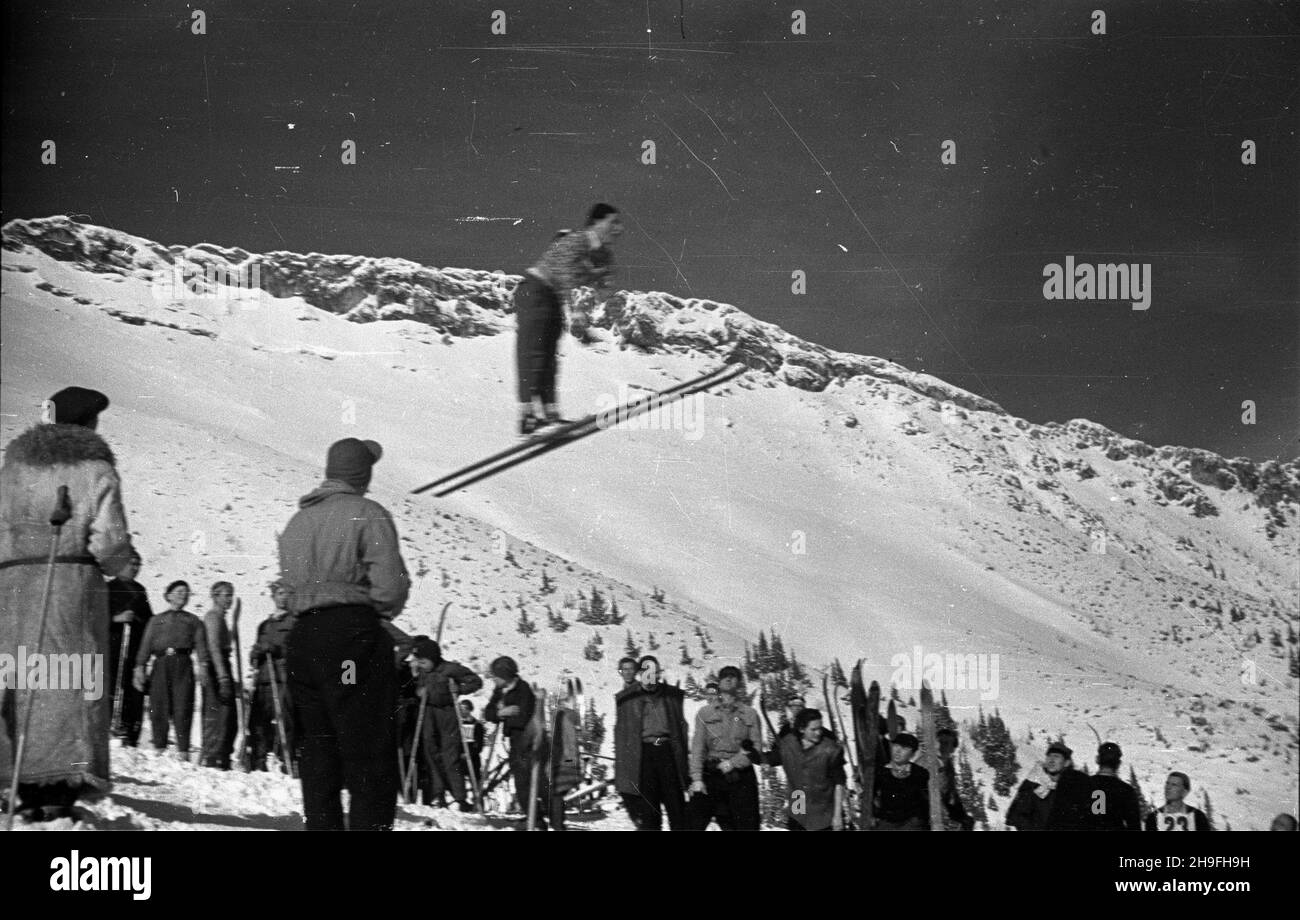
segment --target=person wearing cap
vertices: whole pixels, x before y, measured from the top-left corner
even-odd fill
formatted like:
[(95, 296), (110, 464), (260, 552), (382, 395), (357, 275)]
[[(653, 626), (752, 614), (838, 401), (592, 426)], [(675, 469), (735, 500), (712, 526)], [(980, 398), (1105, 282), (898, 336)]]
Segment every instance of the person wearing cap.
[(912, 761), (919, 748), (919, 742), (915, 735), (900, 731), (891, 739), (889, 763), (877, 766), (874, 792), (876, 829), (887, 830), (917, 831), (930, 829), (929, 800), (929, 770)]
[[(28, 428), (7, 444), (0, 472), (0, 654), (17, 660), (21, 648), (29, 656), (87, 656), (76, 660), (104, 662), (108, 656), (110, 614), (105, 576), (114, 576), (128, 568), (132, 549), (113, 452), (96, 430), (99, 416), (110, 404), (104, 393), (70, 386), (46, 401), (46, 421)], [(7, 797), (13, 776), (16, 740), (30, 711), (16, 806), (29, 821), (65, 816), (79, 797), (110, 790), (109, 745), (112, 699), (102, 664), (97, 675), (84, 686), (8, 692), (0, 715), (0, 794)], [(71, 515), (56, 531), (50, 521), (59, 504), (60, 487), (66, 487)], [(52, 578), (48, 601), (43, 607), (47, 578)]]
[(758, 713), (741, 699), (741, 671), (733, 666), (726, 666), (718, 674), (718, 700), (701, 708), (696, 714), (689, 762), (692, 823), (696, 830), (704, 830), (714, 819), (722, 830), (759, 830), (760, 822), (757, 773), (753, 761), (761, 759), (762, 737)]
[(1047, 830), (1058, 783), (1062, 775), (1072, 772), (1072, 751), (1063, 741), (1054, 741), (1049, 744), (1044, 761), (1036, 765), (1022, 782), (1007, 812), (1006, 825), (1021, 831)]
[[(501, 724), (509, 745), (508, 763), (515, 784), (517, 800), (522, 811), (527, 817), (531, 790), (531, 769), (535, 747), (544, 740), (537, 736), (535, 721), (536, 697), (530, 685), (519, 677), (517, 663), (510, 656), (500, 656), (491, 663), (490, 672), (494, 685), (494, 690), (484, 712), (484, 721)], [(537, 814), (536, 827), (546, 829), (545, 817), (549, 809), (544, 770), (539, 770), (537, 797)]]
[[(143, 724), (144, 695), (136, 689), (130, 675), (147, 625), (153, 614), (146, 590), (137, 580), (142, 563), (141, 557), (133, 549), (128, 566), (107, 582), (110, 614), (109, 639), (110, 685), (115, 696), (121, 695), (120, 702), (115, 699), (120, 722), (120, 734), (123, 746), (136, 748)], [(124, 633), (126, 637), (125, 657), (122, 654)]]
[(1058, 793), (1053, 812), (1049, 817), (1048, 829), (1066, 829), (1112, 831), (1140, 831), (1142, 827), (1137, 791), (1119, 775), (1123, 752), (1118, 744), (1109, 741), (1100, 744), (1096, 757), (1098, 773), (1090, 777), (1071, 770), (1082, 782), (1058, 783)]
[(422, 748), (429, 777), (431, 799), (435, 805), (440, 805), (448, 790), (462, 812), (472, 811), (473, 807), (469, 804), (461, 764), (463, 758), (457, 702), (459, 694), (472, 694), (483, 687), (482, 678), (459, 663), (443, 659), (439, 643), (427, 636), (415, 636), (412, 654), (418, 697), (424, 707), (420, 744)]
[[(151, 739), (155, 752), (165, 752), (168, 742), (169, 722), (175, 731), (177, 757), (188, 762), (194, 709), (194, 690), (199, 677), (208, 670), (208, 654), (205, 628), (202, 620), (185, 609), (190, 597), (190, 585), (178, 579), (169, 584), (164, 593), (168, 609), (153, 617), (147, 625), (135, 663), (134, 684), (142, 693), (148, 685), (150, 700)], [(147, 673), (151, 659), (156, 659), (152, 672)]]
[(618, 209), (599, 202), (589, 210), (585, 229), (559, 233), (535, 264), (528, 269), (512, 295), (517, 327), (516, 364), (520, 410), (520, 434), (529, 435), (545, 425), (562, 423), (556, 397), (558, 362), (557, 350), (565, 325), (564, 298), (576, 287), (594, 284), (602, 294), (608, 290), (612, 261), (609, 245), (621, 235), (623, 227)]
[(285, 662), (287, 640), (292, 631), (296, 619), (288, 607), (288, 591), (278, 579), (268, 586), (275, 609), (258, 627), (249, 657), (252, 691), (250, 698), (246, 765), (250, 770), (265, 771), (267, 755), (280, 748), (275, 698), (271, 684), (273, 670), (279, 696), (279, 717), (284, 720), (285, 735), (290, 750), (280, 752), (286, 763), (297, 763), (299, 734), (293, 721), (293, 698), (288, 683)]
[(1165, 804), (1147, 815), (1144, 830), (1149, 831), (1208, 831), (1212, 830), (1208, 817), (1200, 810), (1185, 803), (1185, 799), (1190, 792), (1190, 780), (1186, 773), (1176, 771), (1170, 773), (1165, 784)]
[[(381, 622), (401, 614), (411, 586), (392, 517), (380, 503), (364, 497), (383, 449), (377, 442), (346, 438), (329, 446), (323, 483), (299, 500), (299, 508), (279, 537), (280, 576), (289, 594), (289, 609), (297, 618), (288, 639), (286, 660), (300, 734), (304, 820), (307, 830), (390, 830), (395, 817), (398, 789), (398, 767), (395, 756), (397, 687), (393, 640)], [(344, 787), (351, 797), (345, 825), (341, 798)]]

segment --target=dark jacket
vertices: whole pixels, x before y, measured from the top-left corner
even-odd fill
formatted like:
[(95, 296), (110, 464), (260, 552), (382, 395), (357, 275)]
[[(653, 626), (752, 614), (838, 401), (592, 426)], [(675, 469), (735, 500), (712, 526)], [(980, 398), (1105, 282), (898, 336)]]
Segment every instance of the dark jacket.
[(1085, 829), (1113, 831), (1138, 831), (1142, 829), (1139, 803), (1136, 791), (1128, 782), (1115, 775), (1100, 774), (1090, 778), (1090, 800), (1087, 812), (1088, 819), (1085, 823)]
[(835, 805), (834, 790), (846, 782), (844, 749), (837, 741), (824, 735), (819, 743), (805, 750), (800, 740), (792, 731), (778, 739), (776, 747), (765, 754), (764, 760), (769, 766), (781, 766), (785, 773), (788, 789), (788, 797), (785, 814), (787, 821), (793, 821), (809, 831), (821, 831), (832, 826)]
[[(620, 794), (639, 795), (641, 774), (642, 730), (642, 708), (649, 693), (637, 683), (616, 694), (615, 753), (615, 788)], [(668, 717), (670, 744), (682, 787), (686, 790), (690, 785), (688, 762), (688, 737), (684, 711), (684, 691), (661, 683), (656, 686), (655, 694), (661, 694), (667, 709)]]
[(349, 605), (370, 605), (381, 617), (394, 618), (401, 612), (409, 594), (410, 580), (400, 552), (396, 529), (389, 511), (343, 482), (327, 479), (317, 489), (300, 499), (300, 510), (291, 518), (279, 539), (281, 575), (290, 594), (289, 607), (295, 613), (322, 607)]
[(458, 662), (444, 660), (437, 663), (431, 671), (419, 675), (417, 679), (417, 692), (423, 689), (426, 705), (442, 708), (453, 706), (456, 702), (450, 691), (449, 680), (455, 680), (458, 686), (458, 694), (471, 694), (482, 688), (483, 682), (479, 676)]
[(1098, 829), (1091, 811), (1092, 803), (1093, 777), (1073, 768), (1066, 768), (1057, 776), (1056, 787), (1048, 813), (1045, 829), (1072, 831)]
[(121, 639), (127, 623), (111, 622), (111, 617), (127, 612), (133, 613), (134, 621), (130, 624), (130, 632), (127, 645), (126, 666), (130, 670), (138, 652), (146, 626), (153, 613), (145, 588), (138, 582), (119, 577), (107, 581), (110, 620), (109, 629), (109, 652), (115, 674), (121, 649)]
[(258, 627), (255, 642), (250, 652), (250, 664), (256, 676), (256, 683), (269, 685), (269, 676), (264, 664), (268, 659), (274, 662), (277, 669), (277, 679), (283, 683), (286, 669), (284, 664), (286, 641), (296, 621), (296, 617), (291, 613), (277, 611), (261, 623)]
[(929, 827), (929, 772), (917, 763), (911, 763), (908, 775), (902, 778), (897, 777), (886, 765), (879, 765), (876, 771), (875, 788), (876, 803), (874, 813), (878, 820), (894, 823), (901, 823), (913, 819), (919, 819), (925, 826)]
[(974, 821), (967, 813), (959, 793), (956, 774), (955, 765), (952, 758), (943, 761), (940, 773), (942, 785), (942, 798), (947, 820), (961, 829), (968, 831), (973, 829)]
[[(530, 729), (534, 714), (536, 699), (531, 686), (521, 678), (516, 678), (514, 686), (508, 690), (497, 687), (494, 691), (484, 711), (485, 721), (501, 724), (512, 745), (521, 740)], [(498, 716), (498, 708), (513, 706), (519, 707), (518, 714), (502, 718)]]
[[(1026, 778), (1021, 784), (1007, 812), (1006, 825), (1021, 831), (1031, 831), (1046, 830), (1056, 794), (1056, 789), (1046, 790), (1043, 785), (1031, 778)], [(1028, 776), (1046, 776), (1041, 766), (1036, 766)]]

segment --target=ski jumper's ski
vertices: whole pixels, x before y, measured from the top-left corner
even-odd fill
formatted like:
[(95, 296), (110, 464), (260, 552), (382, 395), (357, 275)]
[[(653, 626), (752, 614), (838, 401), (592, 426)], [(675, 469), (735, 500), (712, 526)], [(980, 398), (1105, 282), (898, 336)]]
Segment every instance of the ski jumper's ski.
[(933, 693), (928, 682), (923, 682), (921, 692), (921, 715), (922, 743), (925, 753), (923, 766), (929, 771), (928, 786), (930, 830), (939, 831), (946, 830), (943, 814), (941, 765), (938, 746)]

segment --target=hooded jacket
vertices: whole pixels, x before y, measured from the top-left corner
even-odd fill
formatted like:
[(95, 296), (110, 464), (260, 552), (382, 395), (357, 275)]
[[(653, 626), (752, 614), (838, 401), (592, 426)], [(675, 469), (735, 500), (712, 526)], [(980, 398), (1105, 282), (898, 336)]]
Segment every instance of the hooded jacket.
[[(7, 787), (11, 777), (17, 727), (13, 721), (29, 700), (33, 707), (21, 780), (25, 783), (67, 782), (107, 791), (110, 787), (108, 734), (112, 695), (107, 672), (109, 623), (108, 590), (103, 574), (115, 575), (127, 568), (132, 550), (112, 452), (104, 440), (89, 428), (66, 424), (38, 424), (10, 441), (0, 472), (0, 562), (18, 562), (0, 569), (0, 652), (17, 658), (21, 647), (29, 657), (38, 654), (42, 598), (53, 531), (49, 521), (59, 486), (67, 486), (72, 516), (59, 530), (56, 552), (63, 561), (56, 563), (39, 654), (82, 665), (73, 669), (79, 686), (42, 689), (32, 693), (12, 689), (0, 690), (0, 782)], [(100, 662), (98, 679), (85, 666)], [(59, 678), (70, 679), (75, 675), (61, 666)]]
[(336, 480), (327, 480), (299, 500), (299, 510), (291, 519), (279, 539), (281, 577), (290, 594), (289, 609), (295, 614), (318, 608), (348, 605), (369, 605), (381, 616), (390, 619), (399, 615), (409, 595), (410, 579), (400, 553), (396, 528), (390, 513), (375, 501), (366, 498), (352, 486)]

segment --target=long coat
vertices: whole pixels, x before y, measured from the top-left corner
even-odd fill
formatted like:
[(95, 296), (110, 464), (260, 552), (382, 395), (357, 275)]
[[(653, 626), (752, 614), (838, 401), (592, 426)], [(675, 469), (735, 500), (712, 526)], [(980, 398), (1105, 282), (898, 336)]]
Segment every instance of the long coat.
[[(105, 575), (116, 575), (130, 563), (131, 546), (112, 452), (102, 438), (88, 428), (64, 424), (40, 424), (19, 435), (7, 446), (0, 472), (0, 655), (27, 656), (26, 686), (39, 679), (31, 664), (36, 654), (52, 666), (50, 680), (59, 687), (20, 690), (15, 666), (0, 673), (0, 781), (6, 786), (12, 781), (13, 747), (29, 702), (33, 706), (20, 782), (35, 784), (65, 783), (109, 791), (109, 729), (112, 696), (107, 675), (109, 616)], [(60, 532), (56, 555), (67, 559), (56, 563), (43, 640), (38, 646), (42, 597), (53, 530), (49, 522), (60, 486), (67, 486), (72, 513)]]
[[(614, 741), (615, 753), (615, 789), (619, 794), (640, 795), (642, 738), (642, 706), (648, 694), (638, 683), (616, 693), (616, 717)], [(683, 711), (685, 694), (680, 689), (661, 683), (657, 692), (662, 694), (667, 709), (670, 744), (674, 762), (683, 791), (691, 785), (688, 763), (688, 735)]]

